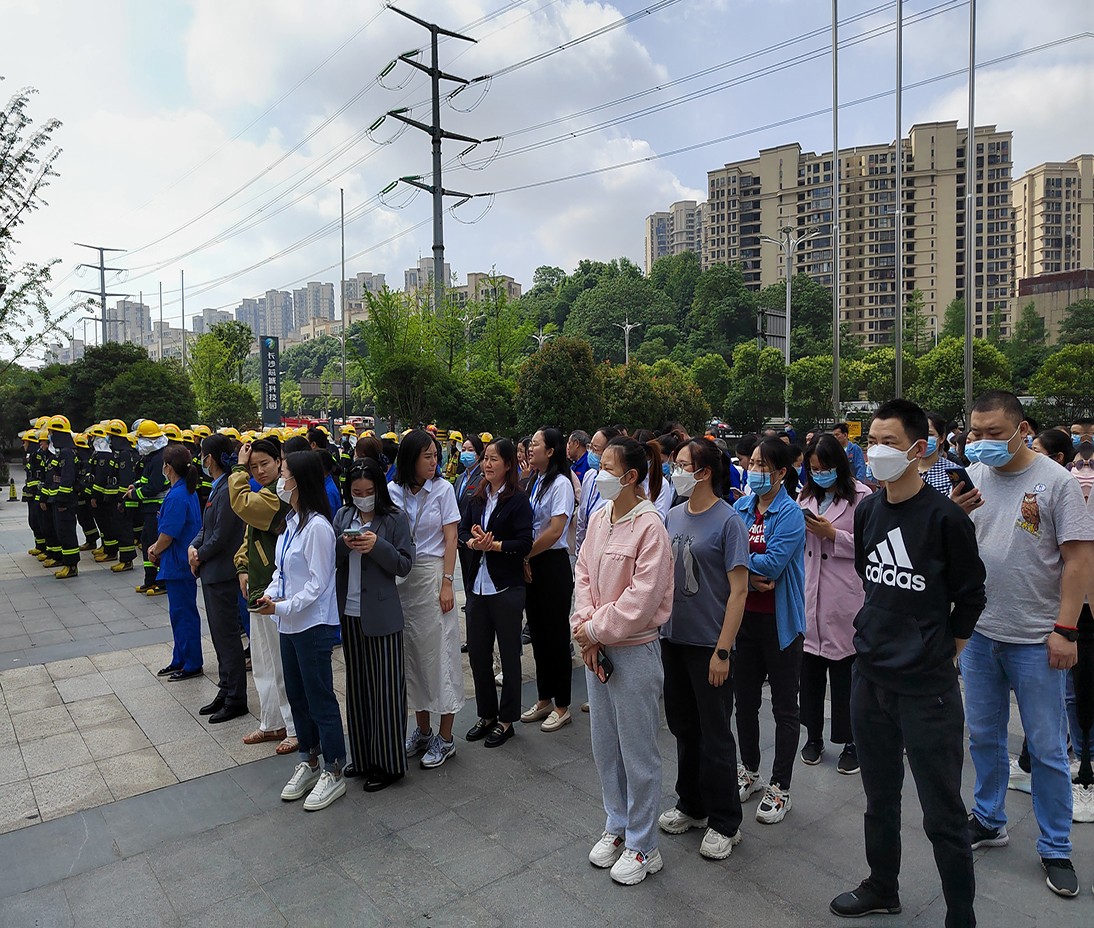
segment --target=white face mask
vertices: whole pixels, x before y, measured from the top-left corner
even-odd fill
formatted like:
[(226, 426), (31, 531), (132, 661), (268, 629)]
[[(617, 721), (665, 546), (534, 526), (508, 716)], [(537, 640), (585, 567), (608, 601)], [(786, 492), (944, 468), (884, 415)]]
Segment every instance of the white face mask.
[(610, 501), (617, 499), (621, 492), (623, 487), (620, 476), (619, 478), (603, 470), (598, 472), (594, 482), (597, 490), (604, 499)]
[(893, 481), (899, 479), (911, 464), (912, 460), (906, 456), (913, 446), (904, 451), (886, 445), (875, 445), (868, 450), (867, 457), (871, 472), (876, 479), (883, 482)]
[(287, 503), (291, 503), (291, 501), (293, 490), (289, 489), (286, 489), (286, 478), (282, 477), (279, 477), (276, 486), (276, 492), (278, 497), (283, 501)]
[(51, 438), (48, 444), (48, 450), (50, 454), (55, 454), (57, 449)]
[(374, 511), (375, 505), (375, 495), (365, 496), (359, 496), (353, 495), (352, 500), (357, 509), (362, 512), (370, 512)]
[(110, 446), (109, 439), (101, 437), (97, 437), (94, 441), (93, 445), (95, 452), (110, 452)]
[(689, 498), (693, 493), (697, 483), (697, 479), (693, 473), (676, 467), (671, 474), (671, 480), (676, 493), (683, 498)]
[(355, 448), (358, 442), (358, 438), (354, 435), (350, 435), (348, 438), (348, 442), (351, 448)]

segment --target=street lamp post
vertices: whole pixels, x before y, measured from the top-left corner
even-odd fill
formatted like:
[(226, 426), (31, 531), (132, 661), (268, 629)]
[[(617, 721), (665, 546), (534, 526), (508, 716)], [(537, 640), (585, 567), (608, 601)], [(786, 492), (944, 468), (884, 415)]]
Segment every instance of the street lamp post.
[(629, 365), (629, 339), (631, 331), (641, 326), (643, 323), (630, 323), (628, 314), (623, 324), (613, 323), (613, 325), (622, 329), (624, 333), (625, 343), (625, 365)]
[[(784, 393), (784, 418), (789, 421), (788, 393), (789, 381), (789, 368), (791, 361), (791, 298), (794, 255), (801, 243), (820, 234), (820, 229), (812, 229), (798, 236), (794, 235), (794, 227), (784, 226), (779, 231), (781, 237), (777, 239), (766, 235), (760, 235), (760, 241), (778, 246), (784, 255), (786, 267), (785, 334), (784, 359), (786, 370)], [(837, 333), (833, 333), (834, 339)]]
[(552, 333), (544, 334), (542, 324), (538, 329), (538, 333), (533, 333), (530, 337), (537, 342), (538, 350), (543, 348), (544, 344), (555, 336)]

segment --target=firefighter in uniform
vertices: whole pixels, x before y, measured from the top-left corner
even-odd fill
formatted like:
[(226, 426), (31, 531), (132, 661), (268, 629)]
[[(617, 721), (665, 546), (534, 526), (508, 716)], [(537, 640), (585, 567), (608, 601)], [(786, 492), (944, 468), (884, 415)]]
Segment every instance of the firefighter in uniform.
[(92, 450), (86, 433), (75, 433), (73, 437), (75, 452), (77, 480), (76, 496), (77, 500), (77, 521), (85, 536), (85, 542), (79, 546), (79, 551), (93, 551), (99, 547), (100, 539), (100, 531), (96, 522), (94, 509), (91, 505), (93, 493)]
[(133, 569), (139, 535), (143, 525), (137, 499), (129, 497), (126, 491), (137, 480), (137, 454), (130, 441), (128, 429), (121, 419), (113, 419), (106, 425), (110, 438), (110, 448), (115, 460), (116, 470), (117, 490), (113, 497), (115, 503), (118, 546), (118, 563), (111, 566), (112, 572), (125, 572)]
[(347, 423), (341, 427), (341, 439), (338, 458), (340, 467), (342, 484), (343, 488), (348, 480), (348, 475), (353, 462), (355, 447), (357, 443), (357, 436), (355, 427)]
[(152, 596), (166, 594), (166, 583), (156, 580), (157, 568), (147, 551), (158, 540), (158, 515), (160, 505), (166, 494), (167, 483), (163, 475), (163, 452), (169, 441), (158, 423), (149, 419), (141, 420), (136, 430), (138, 453), (140, 457), (140, 475), (126, 493), (138, 501), (143, 522), (141, 537), (141, 547), (144, 557), (144, 582), (135, 588), (137, 592)]
[(36, 558), (43, 554), (45, 542), (40, 534), (38, 523), (37, 491), (39, 483), (37, 472), (38, 431), (33, 428), (19, 434), (23, 443), (25, 480), (22, 491), (22, 501), (26, 503), (28, 508), (28, 523), (34, 539), (34, 547), (27, 551), (29, 555)]
[(97, 564), (118, 559), (121, 516), (118, 506), (120, 489), (118, 478), (118, 465), (112, 448), (110, 435), (105, 424), (100, 423), (91, 427), (88, 433), (92, 441), (91, 507), (100, 530), (102, 545), (92, 553)]
[(56, 452), (48, 426), (50, 421), (48, 418), (45, 425), (39, 432), (39, 463), (40, 471), (39, 506), (42, 531), (46, 540), (45, 558), (39, 558), (44, 568), (51, 569), (61, 565), (61, 550), (57, 535), (53, 507), (55, 494), (53, 489)]
[(77, 513), (80, 486), (76, 450), (70, 424), (66, 416), (56, 415), (51, 418), (47, 427), (54, 452), (51, 468), (51, 507), (61, 567), (53, 575), (58, 579), (69, 579), (78, 576), (78, 566), (80, 559), (80, 549), (77, 534)]
[(198, 495), (199, 505), (203, 512), (212, 490), (212, 478), (203, 470), (201, 462), (200, 440), (193, 429), (183, 429), (182, 434), (182, 442), (191, 455), (193, 463), (200, 473), (198, 479), (196, 491)]

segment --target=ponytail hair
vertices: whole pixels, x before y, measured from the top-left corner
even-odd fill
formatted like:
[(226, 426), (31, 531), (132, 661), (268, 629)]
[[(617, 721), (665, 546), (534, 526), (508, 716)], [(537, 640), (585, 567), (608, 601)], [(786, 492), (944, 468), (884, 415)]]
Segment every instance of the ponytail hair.
[(224, 472), (231, 472), (233, 450), (232, 441), (229, 437), (219, 433), (215, 433), (201, 440), (201, 454), (212, 457), (217, 466)]
[[(649, 472), (649, 464), (648, 449), (633, 438), (620, 436), (610, 440), (605, 450), (605, 455), (610, 448), (621, 457), (624, 472), (632, 470), (637, 471), (636, 494), (641, 495), (641, 486)], [(661, 476), (660, 469), (660, 453), (658, 448), (657, 457), (658, 476)]]
[(649, 483), (648, 487), (650, 500), (654, 501), (659, 497), (663, 484), (662, 460), (664, 456), (661, 444), (650, 429), (640, 429), (635, 431), (633, 438), (645, 448), (647, 458)]
[(192, 494), (196, 492), (200, 474), (200, 470), (194, 463), (191, 454), (182, 444), (166, 446), (163, 456), (164, 462), (184, 481), (188, 493)]

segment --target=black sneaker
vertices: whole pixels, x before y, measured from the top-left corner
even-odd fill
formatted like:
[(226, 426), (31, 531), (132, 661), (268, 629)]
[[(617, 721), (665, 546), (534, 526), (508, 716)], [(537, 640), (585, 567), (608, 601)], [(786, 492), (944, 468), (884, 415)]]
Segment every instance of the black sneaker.
[(837, 916), (847, 918), (856, 918), (874, 914), (900, 914), (901, 906), (897, 895), (887, 896), (880, 894), (869, 880), (865, 880), (854, 890), (842, 893), (830, 903), (830, 911)]
[(857, 756), (857, 751), (854, 743), (847, 743), (838, 760), (837, 767), (838, 773), (845, 775), (854, 775), (859, 773), (860, 767)]
[(974, 814), (970, 813), (968, 817), (968, 824), (971, 848), (975, 850), (983, 847), (1002, 847), (1009, 844), (1009, 838), (1005, 826), (997, 829), (990, 829), (983, 825)]
[(1079, 891), (1077, 875), (1069, 858), (1041, 858), (1041, 864), (1047, 875), (1046, 882), (1049, 888), (1058, 895), (1064, 897), (1076, 897)]
[(801, 761), (807, 765), (818, 765), (824, 752), (824, 743), (820, 740), (814, 741), (807, 741), (801, 751)]

